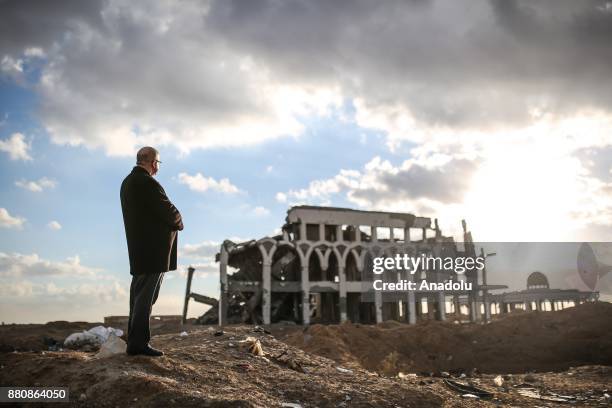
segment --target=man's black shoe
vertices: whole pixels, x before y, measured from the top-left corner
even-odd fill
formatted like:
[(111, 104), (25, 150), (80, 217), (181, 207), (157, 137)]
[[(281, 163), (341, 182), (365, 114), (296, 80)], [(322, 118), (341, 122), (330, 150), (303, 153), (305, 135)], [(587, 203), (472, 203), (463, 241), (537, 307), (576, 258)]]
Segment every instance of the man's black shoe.
[(147, 345), (145, 348), (137, 350), (133, 350), (128, 348), (126, 351), (128, 355), (143, 355), (155, 357), (163, 356), (164, 352), (153, 348)]

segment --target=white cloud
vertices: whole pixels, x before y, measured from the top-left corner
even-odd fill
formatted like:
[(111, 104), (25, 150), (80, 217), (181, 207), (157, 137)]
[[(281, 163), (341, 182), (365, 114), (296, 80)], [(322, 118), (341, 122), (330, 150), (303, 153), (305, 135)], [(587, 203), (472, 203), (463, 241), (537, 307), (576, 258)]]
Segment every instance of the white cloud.
[(64, 261), (52, 261), (40, 258), (36, 253), (28, 254), (13, 253), (9, 254), (0, 252), (0, 276), (15, 277), (28, 276), (26, 277), (43, 276), (60, 276), (83, 277), (93, 276), (102, 271), (102, 269), (90, 267), (81, 264), (79, 256), (69, 257)]
[(10, 228), (21, 229), (23, 226), (26, 220), (25, 218), (10, 215), (8, 211), (4, 208), (0, 208), (0, 228)]
[(52, 230), (58, 230), (62, 229), (62, 225), (57, 221), (53, 220), (47, 224), (48, 228), (49, 228)]
[(305, 187), (276, 195), (292, 204), (328, 204), (348, 201), (361, 208), (412, 213), (416, 215), (438, 217), (444, 230), (457, 238), (461, 219), (467, 219), (476, 239), (494, 241), (612, 240), (612, 178), (609, 173), (612, 144), (612, 116), (585, 113), (582, 117), (544, 118), (526, 127), (489, 132), (453, 132), (449, 129), (429, 129), (433, 136), (419, 142), (410, 152), (411, 158), (397, 165), (376, 157), (359, 170), (341, 170), (333, 177), (312, 181)]
[(0, 73), (12, 78), (17, 82), (21, 81), (23, 74), (23, 60), (19, 58), (14, 58), (9, 55), (5, 55), (0, 62)]
[(266, 208), (261, 206), (257, 206), (253, 208), (252, 213), (257, 216), (266, 216), (270, 214), (270, 211)]
[(13, 133), (9, 139), (0, 140), (0, 150), (8, 153), (11, 160), (29, 160), (33, 159), (29, 156), (30, 144), (26, 143), (24, 135), (20, 133)]
[(275, 196), (275, 198), (278, 202), (282, 203), (286, 203), (287, 201), (287, 194), (286, 194), (282, 192), (277, 192)]
[(46, 189), (51, 189), (56, 187), (57, 183), (55, 180), (43, 177), (36, 181), (28, 181), (23, 179), (15, 182), (15, 185), (33, 192), (41, 192)]
[(205, 192), (208, 190), (217, 191), (223, 193), (231, 194), (240, 192), (241, 191), (226, 178), (223, 178), (218, 181), (210, 177), (206, 177), (199, 172), (192, 176), (186, 173), (180, 173), (178, 176), (179, 183), (187, 185), (191, 190), (199, 192)]
[(81, 283), (68, 286), (58, 286), (53, 282), (48, 282), (44, 287), (44, 293), (49, 296), (55, 298), (59, 298), (65, 300), (77, 300), (91, 302), (92, 298), (102, 302), (109, 302), (127, 299), (129, 295), (125, 287), (117, 281), (113, 281), (106, 284)]
[(266, 215), (270, 215), (270, 210), (267, 209), (267, 208), (259, 206), (258, 206), (254, 208), (253, 209), (253, 214), (259, 217), (265, 217)]
[(0, 297), (4, 298), (13, 296), (20, 297), (28, 297), (33, 295), (34, 291), (34, 287), (32, 283), (28, 281), (23, 281), (19, 282), (0, 282)]
[(209, 259), (214, 257), (214, 255), (220, 251), (220, 243), (213, 241), (204, 241), (197, 244), (186, 244), (182, 247), (180, 255), (186, 257), (194, 259), (200, 259), (204, 258)]
[(187, 276), (187, 271), (190, 266), (195, 268), (195, 277), (203, 277), (214, 276), (218, 275), (219, 271), (219, 264), (214, 261), (214, 259), (211, 259), (206, 262), (201, 262), (188, 264), (184, 264), (178, 265), (176, 273), (181, 277), (184, 278)]
[[(37, 300), (43, 302), (50, 302), (47, 304), (56, 304), (66, 302), (70, 302), (74, 304), (85, 304), (110, 302), (128, 299), (129, 295), (124, 285), (116, 280), (106, 283), (79, 283), (68, 285), (59, 285), (55, 282), (37, 283), (33, 283), (29, 281), (9, 282), (0, 282), (0, 295), (4, 298), (19, 298), (19, 302)], [(63, 318), (63, 316), (56, 316), (56, 318)]]

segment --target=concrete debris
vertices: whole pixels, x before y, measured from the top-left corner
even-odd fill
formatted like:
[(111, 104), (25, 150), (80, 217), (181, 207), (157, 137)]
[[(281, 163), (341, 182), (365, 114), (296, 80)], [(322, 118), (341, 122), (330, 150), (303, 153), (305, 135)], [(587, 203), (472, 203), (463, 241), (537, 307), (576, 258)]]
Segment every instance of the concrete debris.
[(502, 387), (503, 383), (504, 385), (504, 380), (502, 376), (500, 374), (493, 379), (493, 383), (498, 387)]
[(188, 333), (186, 331), (182, 331), (180, 334), (181, 338), (182, 337), (188, 336)]
[(480, 398), (489, 398), (493, 396), (493, 393), (473, 385), (467, 384), (452, 380), (448, 379), (444, 379), (443, 381), (446, 386), (451, 389), (457, 392), (462, 394), (462, 396), (465, 394), (471, 394)]
[(244, 340), (240, 341), (239, 343), (243, 349), (254, 355), (259, 356), (264, 356), (264, 353), (260, 342), (258, 339), (249, 336)]
[(122, 339), (118, 337), (113, 333), (111, 333), (107, 340), (101, 345), (100, 350), (96, 355), (97, 358), (103, 358), (112, 356), (118, 354), (123, 354), (126, 352), (127, 344)]
[(343, 368), (341, 367), (336, 367), (336, 370), (341, 373), (346, 374), (352, 374), (353, 372), (352, 370)]

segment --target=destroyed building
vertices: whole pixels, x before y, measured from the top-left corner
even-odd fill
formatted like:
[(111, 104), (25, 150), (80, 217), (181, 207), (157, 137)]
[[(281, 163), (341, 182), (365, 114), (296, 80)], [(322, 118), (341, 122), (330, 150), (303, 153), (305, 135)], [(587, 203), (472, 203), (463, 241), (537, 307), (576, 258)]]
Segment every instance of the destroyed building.
[[(458, 245), (453, 238), (442, 235), (437, 220), (405, 213), (366, 211), (332, 207), (296, 206), (289, 209), (280, 235), (241, 243), (223, 242), (217, 257), (220, 267), (220, 297), (218, 302), (209, 302), (212, 308), (198, 320), (203, 324), (254, 323), (267, 324), (282, 321), (291, 321), (298, 324), (354, 322), (375, 323), (391, 319), (415, 324), (419, 317), (446, 319), (447, 303), (451, 305), (451, 313), (459, 312), (461, 304), (468, 307), (471, 320), (479, 318), (477, 270), (468, 271), (464, 277), (474, 285), (471, 292), (435, 293), (406, 292), (403, 299), (388, 302), (377, 296), (371, 301), (364, 301), (364, 291), (372, 286), (371, 268), (366, 267), (373, 257), (399, 254), (445, 256), (476, 256), (471, 234), (463, 221), (464, 242)], [(415, 277), (407, 273), (402, 279), (426, 279), (432, 282), (442, 282), (455, 277), (453, 272), (439, 271), (424, 271)], [(186, 298), (186, 305), (190, 295), (188, 287)]]
[(554, 289), (550, 288), (548, 278), (542, 272), (536, 271), (528, 276), (525, 290), (496, 294), (490, 296), (490, 302), (492, 309), (498, 313), (507, 313), (515, 310), (534, 311), (561, 310), (581, 303), (597, 301), (599, 298), (599, 292), (583, 291), (575, 289)]

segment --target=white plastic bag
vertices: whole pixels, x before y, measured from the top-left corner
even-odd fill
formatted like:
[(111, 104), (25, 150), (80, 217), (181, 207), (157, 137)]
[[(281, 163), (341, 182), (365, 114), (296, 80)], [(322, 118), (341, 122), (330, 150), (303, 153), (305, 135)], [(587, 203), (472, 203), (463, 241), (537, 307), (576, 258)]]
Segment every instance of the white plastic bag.
[(97, 326), (85, 331), (78, 333), (74, 333), (67, 337), (64, 342), (64, 347), (75, 349), (88, 345), (98, 347), (107, 341), (111, 335), (118, 337), (123, 336), (123, 330), (113, 328), (111, 327)]

